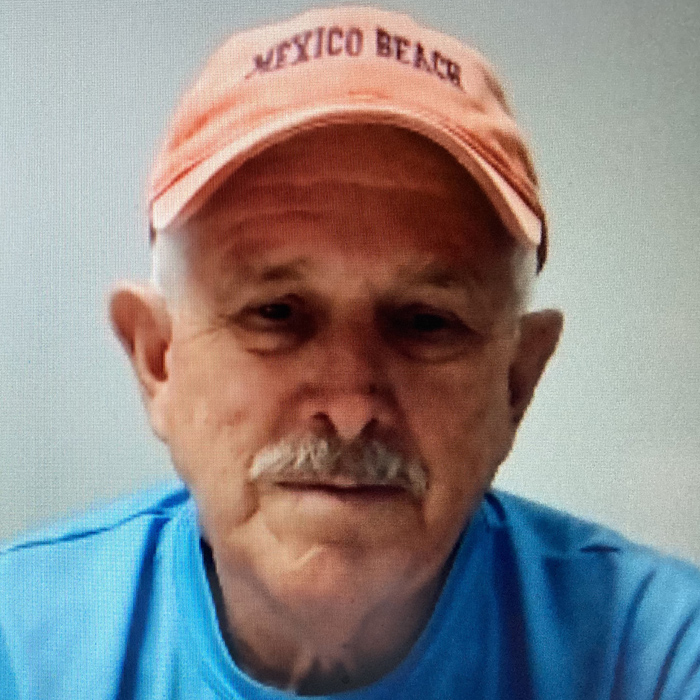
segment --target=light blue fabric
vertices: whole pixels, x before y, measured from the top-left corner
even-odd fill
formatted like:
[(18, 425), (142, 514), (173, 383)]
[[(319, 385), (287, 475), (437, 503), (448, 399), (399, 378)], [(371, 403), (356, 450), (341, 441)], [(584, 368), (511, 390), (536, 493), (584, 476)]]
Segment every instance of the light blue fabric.
[[(452, 569), (431, 620), (407, 658), (396, 670), (368, 688), (333, 696), (347, 700), (420, 700), (460, 698), (475, 700), (698, 700), (700, 696), (700, 571), (631, 544), (612, 532), (504, 493), (490, 493), (460, 541)], [(6, 546), (0, 556), (0, 699), (93, 700), (121, 699), (162, 700), (168, 698), (281, 700), (289, 694), (260, 685), (235, 666), (220, 635), (203, 564), (195, 506), (182, 486), (174, 485), (121, 500), (108, 507)]]

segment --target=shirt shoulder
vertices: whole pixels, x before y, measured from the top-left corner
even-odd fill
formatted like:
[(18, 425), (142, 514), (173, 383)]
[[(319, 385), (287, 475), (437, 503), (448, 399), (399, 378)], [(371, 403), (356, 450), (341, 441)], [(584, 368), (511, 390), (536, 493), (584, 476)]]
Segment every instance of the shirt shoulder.
[(660, 552), (650, 547), (636, 543), (609, 528), (512, 494), (496, 491), (486, 495), (484, 506), (487, 523), (500, 543), (513, 551), (523, 567), (554, 572), (568, 567), (585, 569), (590, 577), (605, 577), (620, 590), (627, 588), (636, 590), (640, 586), (647, 588), (652, 582), (656, 588), (662, 582), (677, 594), (700, 603), (700, 570), (691, 563)]
[(21, 631), (27, 619), (36, 618), (37, 624), (47, 617), (78, 603), (85, 609), (85, 601), (92, 603), (116, 595), (119, 590), (129, 591), (139, 581), (144, 563), (153, 560), (158, 549), (162, 544), (162, 534), (178, 512), (186, 506), (189, 494), (180, 484), (169, 484), (118, 498), (110, 503), (76, 516), (70, 517), (9, 542), (0, 549), (0, 599), (7, 603), (0, 607), (0, 627)]
[[(498, 578), (517, 582), (508, 592), (510, 601), (515, 601), (515, 612), (536, 632), (530, 642), (537, 649), (541, 639), (552, 640), (556, 634), (565, 641), (560, 654), (576, 648), (578, 657), (585, 659), (589, 679), (597, 668), (602, 679), (608, 673), (606, 684), (614, 697), (647, 698), (639, 689), (654, 689), (653, 698), (700, 698), (700, 571), (692, 564), (635, 543), (610, 529), (519, 497), (497, 491), (485, 496), (484, 510), (494, 543), (493, 555)], [(545, 644), (537, 653), (544, 659), (550, 651)]]
[(50, 524), (20, 535), (0, 545), (0, 567), (3, 561), (24, 550), (48, 551), (53, 546), (72, 541), (87, 540), (111, 533), (118, 535), (121, 528), (131, 523), (140, 521), (145, 525), (153, 519), (170, 519), (189, 498), (189, 494), (180, 482), (170, 482), (117, 498), (105, 504), (95, 506), (84, 512), (60, 519)]
[(484, 507), (487, 523), (493, 530), (506, 532), (522, 545), (532, 545), (545, 557), (564, 557), (587, 553), (591, 554), (616, 553), (653, 564), (677, 565), (692, 577), (700, 576), (700, 571), (693, 565), (671, 556), (664, 555), (650, 547), (636, 543), (610, 528), (525, 498), (501, 491), (495, 490), (487, 494), (484, 500)]
[[(117, 499), (107, 505), (59, 522), (6, 544), (0, 551), (0, 673), (17, 685), (18, 690), (9, 697), (65, 697), (60, 688), (71, 688), (72, 697), (101, 697), (102, 690), (120, 687), (129, 648), (139, 646), (150, 629), (148, 620), (155, 619), (162, 607), (171, 607), (170, 585), (175, 524), (190, 502), (188, 492), (179, 484), (170, 484)], [(158, 630), (166, 629), (167, 618), (159, 619)]]

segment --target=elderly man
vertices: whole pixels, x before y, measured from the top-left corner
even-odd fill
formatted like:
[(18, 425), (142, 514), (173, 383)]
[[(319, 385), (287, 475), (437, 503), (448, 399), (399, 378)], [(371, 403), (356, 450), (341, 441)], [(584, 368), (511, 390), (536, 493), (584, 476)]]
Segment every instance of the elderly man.
[(313, 11), (286, 23), (235, 36), (215, 55), (178, 109), (154, 170), (150, 195), (153, 285), (121, 287), (110, 300), (113, 323), (135, 369), (154, 432), (166, 443), (184, 485), (140, 495), (11, 546), (0, 558), (0, 584), (5, 602), (0, 619), (0, 692), (9, 698), (282, 698), (292, 694), (355, 698), (697, 699), (700, 695), (700, 574), (633, 546), (612, 533), (504, 494), (488, 492), (562, 330), (558, 311), (527, 312), (529, 291), (546, 255), (546, 232), (532, 165), (496, 81), (479, 54), (392, 12), (348, 7)]

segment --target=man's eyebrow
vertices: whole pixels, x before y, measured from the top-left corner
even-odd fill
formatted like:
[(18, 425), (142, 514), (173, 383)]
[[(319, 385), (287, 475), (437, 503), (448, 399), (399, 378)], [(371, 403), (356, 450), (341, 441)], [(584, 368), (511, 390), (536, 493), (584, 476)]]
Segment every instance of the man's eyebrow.
[(309, 261), (304, 258), (298, 258), (287, 263), (279, 264), (246, 265), (241, 271), (241, 276), (244, 282), (252, 283), (269, 282), (299, 281), (303, 279), (308, 272), (310, 265)]
[(450, 290), (462, 297), (470, 300), (477, 305), (473, 308), (489, 309), (493, 303), (484, 281), (478, 274), (472, 271), (465, 266), (453, 266), (442, 263), (431, 262), (418, 268), (402, 270), (399, 274), (400, 284), (408, 288), (413, 287), (433, 287), (439, 289)]
[(307, 278), (307, 272), (310, 267), (309, 261), (303, 258), (299, 258), (286, 263), (276, 264), (267, 264), (263, 262), (255, 264), (237, 264), (225, 265), (228, 273), (218, 276), (218, 282), (215, 282), (215, 296), (220, 303), (224, 304), (244, 293), (261, 285), (290, 282), (300, 282)]
[(477, 280), (474, 275), (464, 268), (459, 268), (447, 267), (441, 264), (430, 263), (418, 269), (404, 269), (399, 274), (399, 278), (401, 282), (413, 285), (425, 285), (434, 286), (442, 288), (464, 287), (471, 288), (477, 285)]

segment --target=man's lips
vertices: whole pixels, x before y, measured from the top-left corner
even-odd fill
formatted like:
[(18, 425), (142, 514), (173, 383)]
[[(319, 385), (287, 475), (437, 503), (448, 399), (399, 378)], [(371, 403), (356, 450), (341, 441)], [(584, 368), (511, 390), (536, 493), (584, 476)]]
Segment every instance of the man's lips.
[(332, 496), (340, 498), (366, 498), (370, 499), (383, 498), (391, 498), (407, 494), (406, 486), (394, 483), (385, 483), (387, 484), (347, 482), (339, 483), (320, 481), (315, 482), (307, 481), (280, 481), (275, 483), (276, 487), (301, 494), (305, 493)]
[(382, 480), (367, 478), (359, 478), (343, 474), (279, 474), (272, 482), (281, 485), (304, 487), (331, 487), (341, 489), (349, 489), (365, 487), (401, 487), (405, 483), (399, 479), (394, 479)]

